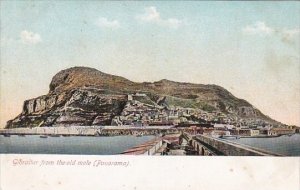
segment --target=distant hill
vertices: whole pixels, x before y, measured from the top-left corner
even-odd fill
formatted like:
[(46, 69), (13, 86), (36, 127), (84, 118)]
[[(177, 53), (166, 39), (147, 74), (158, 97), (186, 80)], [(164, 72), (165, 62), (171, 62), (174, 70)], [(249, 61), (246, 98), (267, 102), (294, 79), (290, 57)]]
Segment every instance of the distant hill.
[[(113, 118), (122, 114), (124, 108), (128, 102), (128, 95), (139, 93), (145, 95), (135, 99), (135, 100), (145, 105), (157, 107), (157, 109), (180, 109), (189, 108), (198, 110), (202, 113), (207, 114), (215, 118), (219, 116), (224, 119), (230, 119), (232, 123), (239, 124), (263, 125), (270, 124), (278, 125), (281, 124), (262, 113), (245, 100), (237, 98), (224, 88), (216, 85), (209, 85), (175, 82), (164, 79), (153, 83), (149, 82), (137, 83), (129, 80), (125, 78), (104, 73), (95, 69), (86, 67), (73, 67), (59, 72), (53, 77), (50, 86), (49, 94), (32, 99), (24, 101), (22, 113), (14, 119), (7, 122), (6, 128), (45, 126), (94, 125), (110, 125)], [(193, 117), (195, 121), (200, 121), (198, 117)], [(214, 119), (214, 123), (222, 121)], [(208, 120), (206, 122), (213, 122)]]

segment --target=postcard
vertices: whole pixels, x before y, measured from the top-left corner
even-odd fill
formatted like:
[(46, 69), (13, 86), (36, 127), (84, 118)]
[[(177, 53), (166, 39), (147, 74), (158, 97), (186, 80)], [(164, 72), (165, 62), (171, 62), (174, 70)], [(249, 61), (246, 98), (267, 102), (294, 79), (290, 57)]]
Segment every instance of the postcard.
[(296, 1), (268, 1), (264, 2), (224, 1), (0, 1), (1, 10), (0, 121), (0, 190), (23, 189), (199, 189), (300, 189), (300, 30), (300, 3)]

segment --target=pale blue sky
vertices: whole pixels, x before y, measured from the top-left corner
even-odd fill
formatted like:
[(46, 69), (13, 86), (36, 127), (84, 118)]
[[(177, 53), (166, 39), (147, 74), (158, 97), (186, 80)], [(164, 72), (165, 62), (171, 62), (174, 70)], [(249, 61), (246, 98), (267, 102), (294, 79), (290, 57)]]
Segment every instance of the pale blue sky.
[(300, 13), (300, 2), (188, 2), (166, 1), (141, 2), (133, 1), (126, 2), (66, 1), (61, 2), (51, 1), (1, 1), (1, 127), (7, 121), (21, 112), (23, 101), (47, 93), (49, 84), (53, 75), (62, 69), (74, 66), (89, 66), (110, 74), (120, 75), (137, 82), (148, 81), (154, 81), (166, 78), (171, 80), (220, 85), (226, 88), (238, 97), (247, 100), (266, 114), (284, 123), (300, 125), (300, 63), (299, 59), (300, 41), (299, 37)]

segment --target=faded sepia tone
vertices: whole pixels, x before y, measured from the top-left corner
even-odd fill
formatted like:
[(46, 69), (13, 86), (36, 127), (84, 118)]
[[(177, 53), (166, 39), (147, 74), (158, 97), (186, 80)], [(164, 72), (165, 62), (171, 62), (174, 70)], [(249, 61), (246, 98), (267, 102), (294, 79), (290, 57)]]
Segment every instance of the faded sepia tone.
[(300, 3), (296, 1), (238, 2), (218, 1), (35, 1), (0, 1), (0, 177), (0, 190), (95, 189), (107, 189), (136, 190), (144, 189), (179, 190), (185, 189), (226, 190), (298, 190), (300, 186), (300, 38)]
[(23, 1), (1, 1), (1, 98), (0, 123), (1, 153), (46, 154), (84, 154), (107, 155), (113, 154), (148, 155), (186, 155), (265, 156), (299, 156), (300, 130), (300, 98), (299, 94), (300, 78), (299, 52), (300, 48), (299, 10), (299, 2), (139, 2)]

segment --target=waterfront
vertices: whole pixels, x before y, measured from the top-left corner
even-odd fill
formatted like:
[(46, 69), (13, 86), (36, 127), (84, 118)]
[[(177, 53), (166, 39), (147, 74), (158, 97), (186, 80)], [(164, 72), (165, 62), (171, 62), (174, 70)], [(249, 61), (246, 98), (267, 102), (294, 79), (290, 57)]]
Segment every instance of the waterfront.
[(288, 156), (300, 156), (300, 134), (295, 134), (291, 136), (285, 135), (279, 137), (267, 138), (243, 138), (230, 140), (238, 143), (243, 144), (258, 148), (267, 150), (275, 153), (282, 154)]
[[(82, 136), (73, 136), (63, 137), (65, 136), (55, 137), (47, 136), (47, 138), (42, 138), (38, 135), (24, 135), (26, 136), (13, 135), (6, 137), (0, 134), (0, 153), (30, 154), (71, 154), (94, 155), (112, 155), (119, 154), (130, 149), (130, 148), (140, 146), (143, 144), (155, 139), (155, 136), (151, 135), (147, 136), (122, 136), (104, 137)], [(224, 140), (227, 141), (247, 145), (251, 147), (287, 156), (300, 156), (300, 134), (295, 134), (291, 136), (285, 135), (279, 137), (265, 138), (244, 138), (229, 140)]]
[(111, 155), (118, 154), (132, 147), (140, 144), (155, 138), (155, 136), (143, 136), (141, 137), (131, 136), (99, 137), (74, 136), (64, 137), (54, 137), (42, 138), (38, 135), (28, 135), (24, 136), (12, 135), (9, 137), (5, 137), (2, 135), (0, 135), (0, 153), (28, 154), (72, 154), (95, 155)]

